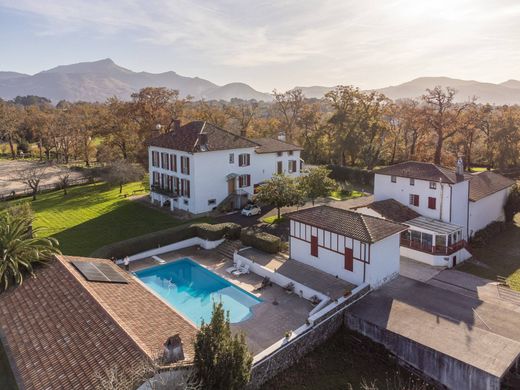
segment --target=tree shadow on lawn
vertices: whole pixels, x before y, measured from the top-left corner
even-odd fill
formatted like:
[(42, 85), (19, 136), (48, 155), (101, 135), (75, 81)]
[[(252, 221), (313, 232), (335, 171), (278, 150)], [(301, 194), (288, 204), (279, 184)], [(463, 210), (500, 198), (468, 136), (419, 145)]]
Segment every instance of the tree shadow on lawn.
[(102, 246), (137, 236), (175, 226), (181, 224), (183, 221), (176, 220), (164, 214), (146, 208), (139, 204), (128, 201), (102, 215), (60, 232), (53, 235), (59, 242), (63, 253), (69, 255), (87, 256), (96, 249)]

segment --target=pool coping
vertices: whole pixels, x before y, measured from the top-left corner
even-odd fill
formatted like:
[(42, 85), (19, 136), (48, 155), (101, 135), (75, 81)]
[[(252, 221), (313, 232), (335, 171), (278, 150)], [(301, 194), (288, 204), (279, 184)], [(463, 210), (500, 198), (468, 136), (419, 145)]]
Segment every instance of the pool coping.
[(259, 302), (250, 308), (252, 314), (247, 318), (238, 322), (230, 323), (231, 326), (236, 326), (254, 320), (256, 313), (256, 309), (262, 304), (267, 304), (268, 302), (252, 293), (244, 289), (232, 281), (234, 279), (228, 279), (221, 276), (208, 267), (200, 263), (196, 260), (187, 256), (167, 261), (161, 258), (165, 262), (160, 264), (154, 265), (137, 270), (129, 272), (130, 275), (155, 296), (177, 313), (185, 320), (199, 330), (202, 328), (177, 308), (173, 306), (155, 291), (146, 285), (137, 275), (138, 272), (144, 271), (165, 266), (183, 260), (188, 260), (207, 271), (211, 273), (217, 277), (222, 279), (237, 289), (259, 301)]

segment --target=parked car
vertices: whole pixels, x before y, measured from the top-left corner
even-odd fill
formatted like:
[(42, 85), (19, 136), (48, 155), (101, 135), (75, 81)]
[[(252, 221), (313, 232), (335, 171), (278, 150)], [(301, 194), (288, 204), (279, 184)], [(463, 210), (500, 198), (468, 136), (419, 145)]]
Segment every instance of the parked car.
[(241, 210), (241, 214), (245, 216), (250, 216), (259, 215), (261, 212), (261, 208), (257, 205), (253, 204), (249, 204)]

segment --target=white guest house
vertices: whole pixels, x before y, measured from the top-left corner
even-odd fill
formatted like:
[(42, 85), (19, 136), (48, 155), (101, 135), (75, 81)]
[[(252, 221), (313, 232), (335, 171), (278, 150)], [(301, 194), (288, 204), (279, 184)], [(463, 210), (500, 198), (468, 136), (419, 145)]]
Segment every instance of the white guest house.
[(388, 219), (406, 224), (410, 228), (401, 235), (401, 254), (406, 257), (432, 265), (451, 267), (471, 257), (466, 244), (467, 240), (478, 231), (495, 221), (504, 221), (504, 205), (514, 181), (491, 171), (474, 174), (464, 173), (462, 161), (458, 160), (456, 170), (428, 163), (410, 161), (383, 168), (375, 172), (374, 183), (374, 194), (375, 202), (369, 205), (357, 208), (359, 212)]
[(370, 284), (373, 289), (398, 276), (400, 264), (400, 254), (399, 245), (400, 233), (407, 230), (407, 226), (387, 220), (347, 210), (326, 206), (319, 206), (286, 214), (290, 221), (290, 229), (289, 246), (291, 258), (347, 281), (357, 285), (365, 282)]
[(177, 125), (169, 132), (152, 139), (149, 144), (149, 169), (152, 201), (176, 209), (184, 210), (194, 214), (206, 213), (221, 205), (231, 209), (242, 207), (253, 194), (257, 186), (277, 173), (284, 173), (290, 176), (300, 176), (302, 161), (300, 157), (301, 148), (278, 139), (263, 138), (251, 139), (240, 136), (204, 121), (194, 121), (181, 126)]

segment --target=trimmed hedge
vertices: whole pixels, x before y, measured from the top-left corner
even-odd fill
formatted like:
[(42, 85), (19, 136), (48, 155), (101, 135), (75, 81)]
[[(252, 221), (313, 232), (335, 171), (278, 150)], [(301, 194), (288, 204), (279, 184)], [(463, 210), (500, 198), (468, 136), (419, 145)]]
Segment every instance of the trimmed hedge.
[(198, 237), (212, 241), (218, 240), (224, 237), (237, 238), (240, 230), (240, 225), (232, 223), (212, 224), (205, 223), (197, 224), (189, 223), (121, 241), (100, 247), (90, 255), (91, 257), (106, 258), (121, 258), (174, 243), (189, 239), (194, 237)]
[(281, 244), (281, 239), (276, 236), (250, 228), (246, 228), (241, 231), (240, 239), (245, 246), (250, 246), (268, 253), (276, 253), (280, 250)]
[(331, 171), (329, 177), (339, 182), (347, 181), (361, 184), (373, 186), (374, 182), (374, 175), (373, 171), (363, 169), (354, 167), (332, 165), (327, 166)]

